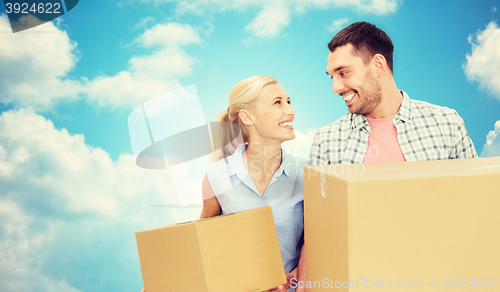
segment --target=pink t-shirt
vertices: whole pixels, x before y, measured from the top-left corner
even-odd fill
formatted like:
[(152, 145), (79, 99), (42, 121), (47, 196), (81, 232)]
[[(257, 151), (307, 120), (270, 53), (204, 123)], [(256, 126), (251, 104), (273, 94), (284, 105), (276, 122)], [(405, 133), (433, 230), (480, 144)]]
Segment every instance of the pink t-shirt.
[(390, 162), (406, 161), (406, 160), (401, 150), (397, 137), (397, 131), (392, 121), (395, 115), (394, 116), (380, 119), (373, 119), (367, 118), (368, 123), (370, 124), (371, 130), (368, 140), (368, 149), (364, 158), (363, 163)]

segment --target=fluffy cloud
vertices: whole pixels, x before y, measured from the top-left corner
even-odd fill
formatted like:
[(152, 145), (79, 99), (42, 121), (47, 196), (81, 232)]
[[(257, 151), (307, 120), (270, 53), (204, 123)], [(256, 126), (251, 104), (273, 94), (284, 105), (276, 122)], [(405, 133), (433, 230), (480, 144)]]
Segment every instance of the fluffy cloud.
[(150, 55), (131, 58), (129, 62), (131, 71), (139, 78), (158, 79), (170, 79), (179, 76), (185, 76), (191, 74), (192, 68), (198, 61), (190, 56), (181, 49), (173, 47), (174, 48), (169, 47)]
[(3, 291), (27, 291), (42, 290), (60, 292), (58, 291), (78, 292), (82, 291), (71, 287), (65, 280), (57, 279), (51, 279), (43, 274), (40, 269), (35, 267), (40, 264), (34, 251), (40, 251), (44, 244), (51, 239), (54, 230), (50, 227), (45, 227), (45, 234), (39, 233), (31, 234), (30, 226), (36, 225), (37, 221), (33, 217), (26, 214), (13, 202), (9, 200), (0, 199), (0, 271), (0, 289)]
[[(14, 34), (0, 34), (0, 81), (0, 103), (15, 103), (35, 105), (42, 107), (47, 107), (61, 99), (76, 99), (82, 88), (80, 83), (63, 78), (74, 67), (78, 59), (75, 42), (70, 40), (66, 32), (59, 29), (51, 21), (43, 25), (35, 27), (27, 31)], [(0, 31), (10, 31), (10, 26), (6, 15), (0, 15)], [(24, 18), (28, 23), (37, 19), (30, 15)]]
[(201, 41), (197, 32), (190, 26), (177, 23), (169, 23), (165, 24), (159, 24), (145, 31), (137, 40), (142, 43), (145, 47), (160, 46), (164, 47), (173, 46), (187, 45), (195, 43), (200, 43)]
[(480, 157), (489, 157), (500, 156), (500, 120), (495, 123), (494, 130), (489, 132), (487, 136), (487, 140), (480, 155)]
[[(175, 23), (159, 24), (148, 29), (136, 39), (134, 43), (155, 50), (152, 54), (132, 57), (129, 61), (127, 70), (122, 71), (113, 76), (102, 74), (92, 79), (83, 77), (79, 80), (72, 80), (66, 77), (68, 72), (72, 70), (78, 60), (77, 44), (68, 37), (67, 33), (49, 22), (41, 26), (34, 27), (28, 31), (14, 34), (0, 34), (0, 68), (0, 103), (34, 107), (40, 110), (49, 109), (56, 103), (62, 100), (68, 101), (83, 98), (101, 106), (133, 108), (153, 97), (182, 86), (178, 78), (190, 75), (193, 67), (200, 62), (186, 53), (181, 47), (202, 42), (199, 35), (191, 26)], [(0, 30), (10, 30), (7, 15), (0, 15)]]
[(57, 292), (96, 291), (101, 289), (118, 291), (135, 290), (139, 291), (142, 284), (134, 236), (134, 231), (198, 218), (200, 208), (179, 208), (168, 170), (146, 170), (136, 167), (133, 155), (121, 155), (118, 161), (112, 161), (107, 153), (101, 149), (87, 146), (82, 135), (71, 135), (64, 129), (55, 129), (53, 124), (32, 110), (21, 109), (0, 114), (0, 208), (0, 291), (53, 291)]
[(129, 67), (127, 71), (122, 71), (114, 76), (102, 75), (90, 81), (86, 80), (85, 85), (86, 97), (102, 106), (125, 106), (133, 108), (154, 97), (182, 86), (178, 78), (191, 74), (193, 66), (200, 62), (186, 53), (181, 47), (192, 44), (196, 44), (202, 42), (198, 34), (191, 26), (173, 23), (158, 24), (147, 30), (134, 41), (147, 48), (160, 48), (150, 55), (132, 57), (129, 61)]
[(147, 30), (134, 41), (145, 47), (157, 49), (153, 54), (133, 57), (128, 62), (129, 66), (127, 71), (122, 71), (114, 76), (102, 75), (90, 81), (85, 79), (85, 92), (88, 99), (101, 105), (114, 107), (121, 106), (134, 107), (138, 106), (143, 102), (161, 94), (183, 86), (177, 78), (186, 76), (191, 74), (193, 66), (199, 63), (198, 60), (188, 55), (181, 47), (202, 42), (199, 35), (191, 26), (173, 23), (158, 24)]
[(480, 31), (474, 35), (470, 35), (468, 39), (470, 44), (472, 45), (472, 53), (466, 55), (467, 61), (464, 65), (465, 73), (469, 80), (478, 82), (481, 88), (491, 93), (495, 97), (500, 100), (500, 69), (500, 49), (500, 29), (495, 22), (490, 22), (484, 31)]
[(155, 22), (155, 18), (150, 16), (145, 17), (141, 18), (139, 22), (134, 26), (137, 28), (145, 28), (149, 26), (150, 24)]
[(312, 129), (305, 134), (295, 129), (296, 138), (292, 140), (284, 142), (283, 147), (286, 152), (296, 157), (302, 158), (308, 160), (309, 160), (309, 154), (311, 146), (313, 141), (314, 135), (318, 129)]
[(105, 106), (114, 107), (126, 107), (133, 108), (138, 106), (143, 102), (162, 93), (178, 88), (182, 86), (179, 80), (175, 79), (169, 80), (152, 79), (144, 78), (128, 71), (122, 71), (113, 76), (102, 75), (92, 80), (84, 79), (85, 89), (85, 95), (87, 99), (93, 103), (103, 107)]
[[(397, 9), (401, 1), (399, 0), (355, 0), (351, 1), (335, 0), (251, 0), (205, 0), (201, 1), (197, 0), (139, 0), (139, 1), (158, 4), (165, 3), (175, 3), (177, 8), (177, 13), (193, 13), (201, 16), (207, 12), (221, 12), (231, 10), (242, 11), (246, 9), (259, 9), (257, 16), (244, 28), (253, 36), (259, 38), (271, 38), (277, 36), (290, 23), (292, 14), (297, 13), (304, 13), (310, 9), (321, 9), (346, 8), (353, 9), (362, 13), (368, 13), (382, 15), (394, 13)], [(249, 43), (248, 39), (244, 42)]]
[(289, 24), (290, 20), (290, 13), (284, 3), (279, 3), (281, 4), (269, 5), (264, 7), (263, 9), (253, 21), (245, 27), (245, 30), (249, 31), (257, 37), (264, 38), (271, 38), (276, 36), (280, 33), (283, 28)]
[(341, 18), (343, 19), (334, 20), (331, 25), (330, 24), (329, 31), (332, 33), (336, 33), (340, 31), (349, 21), (348, 18)]

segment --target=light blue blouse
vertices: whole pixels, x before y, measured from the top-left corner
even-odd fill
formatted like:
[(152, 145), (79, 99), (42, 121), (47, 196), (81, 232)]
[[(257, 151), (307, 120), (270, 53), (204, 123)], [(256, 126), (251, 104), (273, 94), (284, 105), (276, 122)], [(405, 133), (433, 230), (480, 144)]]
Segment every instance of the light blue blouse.
[(284, 267), (287, 273), (292, 271), (298, 264), (300, 253), (300, 248), (297, 244), (303, 235), (303, 166), (308, 165), (308, 161), (288, 155), (282, 149), (282, 163), (273, 176), (262, 197), (259, 193), (244, 164), (242, 155), (247, 146), (242, 145), (230, 156), (213, 163), (207, 170), (207, 177), (222, 209), (222, 214), (232, 213), (265, 206), (271, 206), (276, 227)]

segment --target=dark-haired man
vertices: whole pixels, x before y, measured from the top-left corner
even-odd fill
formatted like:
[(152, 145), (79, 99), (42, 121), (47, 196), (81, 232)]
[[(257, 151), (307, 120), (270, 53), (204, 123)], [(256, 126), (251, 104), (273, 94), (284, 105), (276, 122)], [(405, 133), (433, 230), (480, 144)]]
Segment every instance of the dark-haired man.
[(330, 52), (328, 57), (326, 73), (332, 78), (332, 90), (343, 98), (350, 112), (335, 122), (319, 129), (315, 136), (310, 155), (311, 165), (342, 164), (449, 159), (468, 158), (477, 157), (477, 153), (461, 118), (455, 110), (411, 99), (405, 92), (397, 88), (393, 75), (393, 44), (388, 35), (374, 25), (364, 22), (356, 22), (339, 32), (328, 45)]
[[(470, 158), (477, 157), (477, 153), (461, 118), (455, 110), (412, 99), (403, 91), (397, 88), (393, 75), (393, 44), (388, 35), (374, 25), (364, 22), (356, 22), (339, 32), (328, 45), (330, 52), (328, 56), (326, 73), (332, 78), (332, 90), (344, 99), (350, 112), (338, 120), (319, 129), (315, 135), (310, 154), (311, 165), (344, 164), (449, 159)], [(299, 264), (298, 281), (304, 283), (305, 279), (304, 255), (302, 254)], [(297, 292), (303, 292), (304, 288), (297, 288)]]

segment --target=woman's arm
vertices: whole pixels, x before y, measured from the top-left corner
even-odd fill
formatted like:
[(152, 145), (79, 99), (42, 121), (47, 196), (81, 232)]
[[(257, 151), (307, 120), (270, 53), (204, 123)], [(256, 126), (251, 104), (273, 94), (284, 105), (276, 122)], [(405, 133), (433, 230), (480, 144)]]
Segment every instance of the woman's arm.
[(212, 188), (208, 179), (207, 174), (205, 174), (202, 185), (203, 204), (203, 208), (200, 217), (200, 219), (208, 218), (220, 215), (222, 211), (219, 203)]

